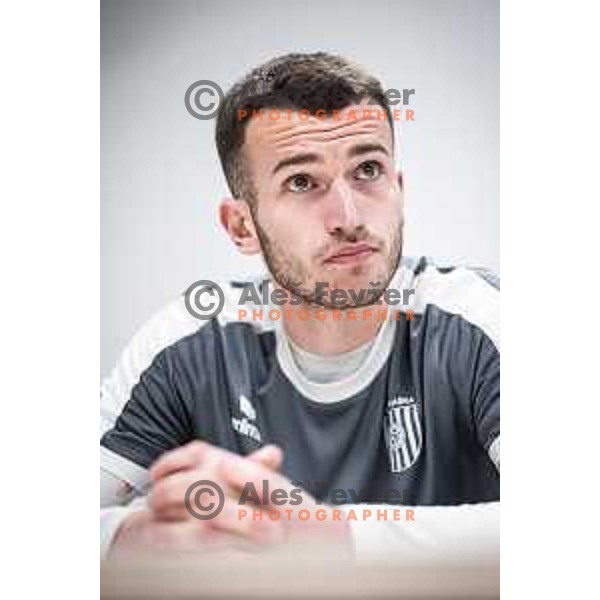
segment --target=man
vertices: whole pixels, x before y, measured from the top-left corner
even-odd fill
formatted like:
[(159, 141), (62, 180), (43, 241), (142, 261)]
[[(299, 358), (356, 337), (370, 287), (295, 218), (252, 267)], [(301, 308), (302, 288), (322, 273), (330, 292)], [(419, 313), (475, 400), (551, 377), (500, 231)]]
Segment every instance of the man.
[[(379, 82), (343, 58), (320, 53), (283, 55), (257, 68), (229, 91), (219, 111), (216, 133), (218, 151), (232, 195), (220, 205), (220, 222), (241, 253), (262, 255), (268, 268), (271, 286), (282, 293), (267, 306), (247, 306), (248, 289), (243, 282), (223, 285), (224, 309), (211, 320), (197, 320), (188, 310), (182, 296), (138, 332), (103, 386), (101, 440), (102, 538), (104, 551), (148, 545), (180, 548), (248, 540), (254, 544), (290, 539), (302, 532), (350, 542), (358, 556), (474, 553), (497, 553), (499, 486), (499, 302), (496, 284), (486, 273), (460, 268), (437, 268), (427, 260), (402, 258), (403, 180), (394, 163), (394, 133), (390, 107)], [(239, 498), (253, 483), (254, 503), (271, 510), (279, 505), (261, 483), (268, 481), (289, 499), (294, 489), (302, 489), (303, 508), (323, 508), (327, 518), (312, 528), (297, 519), (241, 519)], [(224, 490), (223, 509), (213, 520), (195, 519), (185, 497), (197, 481), (214, 481)], [(344, 520), (334, 508), (341, 500), (347, 512), (359, 503), (382, 509), (394, 502), (413, 509), (400, 520)], [(399, 290), (405, 304), (393, 303), (389, 290)], [(335, 298), (331, 290), (347, 290)]]

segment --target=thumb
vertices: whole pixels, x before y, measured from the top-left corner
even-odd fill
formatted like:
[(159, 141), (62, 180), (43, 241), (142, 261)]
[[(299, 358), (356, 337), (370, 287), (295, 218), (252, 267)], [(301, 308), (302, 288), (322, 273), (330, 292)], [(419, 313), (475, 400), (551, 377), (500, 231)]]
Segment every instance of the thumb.
[(283, 461), (283, 451), (277, 445), (269, 444), (251, 453), (247, 458), (253, 462), (258, 463), (268, 468), (275, 470), (279, 470)]

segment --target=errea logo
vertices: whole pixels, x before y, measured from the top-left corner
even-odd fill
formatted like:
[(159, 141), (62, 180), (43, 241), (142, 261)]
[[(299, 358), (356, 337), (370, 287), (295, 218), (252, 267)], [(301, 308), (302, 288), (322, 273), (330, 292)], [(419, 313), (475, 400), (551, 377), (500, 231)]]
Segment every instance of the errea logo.
[(262, 442), (262, 438), (259, 430), (256, 424), (252, 422), (256, 420), (257, 414), (255, 409), (251, 401), (243, 394), (239, 398), (239, 409), (243, 416), (242, 418), (231, 417), (231, 422), (233, 429), (240, 434), (249, 437), (258, 442)]
[(251, 402), (246, 396), (242, 394), (239, 399), (240, 410), (248, 419), (252, 420), (256, 420), (256, 412), (254, 407)]

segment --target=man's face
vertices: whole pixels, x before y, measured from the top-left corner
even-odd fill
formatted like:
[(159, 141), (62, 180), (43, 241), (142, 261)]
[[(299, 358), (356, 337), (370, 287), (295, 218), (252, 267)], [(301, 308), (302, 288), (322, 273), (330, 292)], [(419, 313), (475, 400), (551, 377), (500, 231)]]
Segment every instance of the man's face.
[[(280, 120), (252, 120), (247, 127), (243, 153), (255, 193), (253, 218), (265, 260), (277, 283), (287, 290), (296, 290), (309, 304), (315, 304), (314, 290), (317, 282), (326, 282), (329, 289), (372, 289), (377, 283), (383, 292), (397, 267), (402, 248), (403, 200), (401, 182), (394, 165), (391, 129), (387, 120), (373, 118), (347, 120), (348, 111), (355, 110), (360, 117), (363, 106), (352, 105), (341, 111), (338, 118), (300, 120), (298, 113), (281, 112)], [(333, 309), (328, 295), (317, 304)], [(372, 303), (373, 297), (366, 294), (364, 304)], [(357, 306), (362, 303), (350, 301), (345, 307)]]

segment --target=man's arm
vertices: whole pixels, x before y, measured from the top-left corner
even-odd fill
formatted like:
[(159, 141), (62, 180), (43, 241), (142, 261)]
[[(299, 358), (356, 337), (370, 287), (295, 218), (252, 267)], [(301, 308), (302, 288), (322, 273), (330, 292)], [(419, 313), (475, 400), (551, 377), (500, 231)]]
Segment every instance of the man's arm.
[(131, 388), (130, 396), (113, 425), (101, 438), (100, 482), (101, 486), (101, 519), (101, 554), (105, 555), (123, 521), (134, 512), (140, 509), (140, 505), (128, 506), (135, 496), (143, 496), (149, 485), (147, 469), (162, 453), (180, 446), (189, 440), (189, 423), (185, 420), (188, 412), (176, 393), (170, 380), (166, 355), (159, 354)]
[[(402, 514), (407, 509), (412, 509), (413, 521), (400, 520), (350, 521), (354, 553), (359, 562), (395, 560), (410, 564), (458, 561), (468, 563), (498, 563), (500, 554), (500, 501), (449, 506), (423, 506), (409, 507), (402, 505)], [(387, 511), (388, 515), (395, 509), (393, 505), (345, 505), (343, 510), (370, 509), (374, 515), (377, 510)], [(500, 472), (500, 437), (497, 436), (488, 451), (490, 458)]]
[[(412, 507), (414, 519), (410, 521), (374, 520), (364, 520), (350, 521), (355, 556), (359, 562), (390, 560), (413, 564), (457, 561), (464, 562), (495, 562), (499, 561), (500, 539), (500, 502), (451, 506), (422, 506)], [(371, 510), (373, 515), (378, 510), (387, 510), (390, 519), (394, 507), (387, 505), (355, 505), (343, 507), (346, 512), (352, 509), (364, 508)], [(402, 506), (402, 513), (410, 507)]]
[(100, 558), (106, 558), (112, 547), (118, 532), (125, 521), (135, 513), (139, 513), (145, 510), (145, 497), (141, 497), (124, 506), (113, 506), (109, 508), (103, 508), (100, 512)]
[[(113, 432), (119, 417), (135, 394), (136, 398), (144, 395), (139, 383), (163, 350), (184, 337), (194, 332), (202, 325), (185, 310), (183, 299), (179, 298), (167, 306), (145, 324), (134, 336), (121, 354), (115, 367), (104, 381), (101, 388), (100, 409), (100, 437), (108, 435), (100, 449), (100, 503), (101, 555), (105, 556), (119, 528), (128, 515), (145, 507), (143, 497), (148, 488), (149, 482), (147, 467), (152, 460), (151, 456), (146, 457), (144, 465), (120, 454), (121, 444), (132, 444), (132, 436), (125, 436), (124, 441), (119, 439), (122, 434)], [(134, 434), (140, 440), (144, 433), (152, 435), (146, 425)], [(141, 400), (134, 400), (139, 410)], [(105, 443), (109, 439), (110, 449)], [(157, 379), (155, 372), (153, 379)]]
[(100, 549), (101, 559), (106, 557), (113, 542), (117, 532), (126, 518), (134, 512), (145, 509), (145, 497), (137, 494), (132, 484), (107, 470), (101, 467), (100, 472)]
[[(500, 540), (500, 502), (490, 502), (447, 506), (431, 506), (401, 507), (402, 509), (411, 508), (414, 513), (414, 521), (370, 520), (350, 522), (356, 557), (362, 561), (396, 559), (415, 563), (433, 561), (498, 561)], [(481, 448), (500, 473), (500, 358), (497, 340), (483, 334), (473, 369), (465, 378), (473, 382), (469, 404), (469, 417), (474, 424), (476, 436)], [(391, 505), (361, 505), (364, 509), (392, 511)], [(344, 506), (345, 510), (357, 509), (359, 506)]]
[[(201, 551), (209, 548), (226, 547), (230, 549), (263, 543), (276, 537), (278, 524), (266, 521), (239, 520), (236, 508), (240, 490), (231, 487), (231, 478), (227, 476), (230, 466), (244, 470), (254, 465), (261, 468), (261, 472), (284, 481), (276, 472), (280, 468), (283, 457), (280, 449), (271, 445), (264, 446), (246, 457), (242, 457), (230, 452), (203, 442), (195, 441), (163, 455), (153, 466), (149, 474), (151, 483), (147, 497), (136, 498), (128, 506), (114, 506), (101, 512), (102, 557), (113, 551), (127, 552), (141, 550), (174, 550), (178, 552), (185, 550)], [(221, 511), (210, 520), (199, 520), (193, 517), (185, 503), (186, 490), (199, 481), (208, 480), (221, 489), (224, 496), (224, 504)], [(105, 476), (105, 496), (114, 502), (122, 491), (123, 481)], [(196, 496), (189, 499), (195, 508), (195, 502), (199, 501)]]

